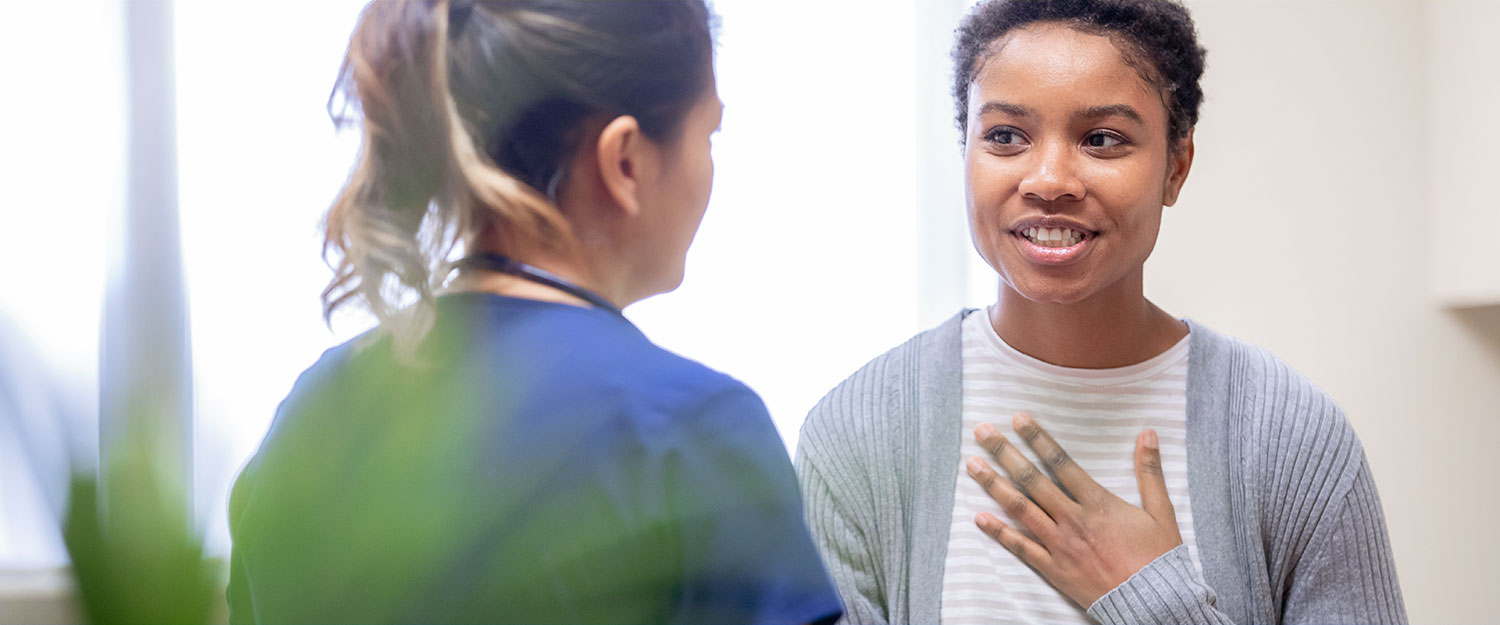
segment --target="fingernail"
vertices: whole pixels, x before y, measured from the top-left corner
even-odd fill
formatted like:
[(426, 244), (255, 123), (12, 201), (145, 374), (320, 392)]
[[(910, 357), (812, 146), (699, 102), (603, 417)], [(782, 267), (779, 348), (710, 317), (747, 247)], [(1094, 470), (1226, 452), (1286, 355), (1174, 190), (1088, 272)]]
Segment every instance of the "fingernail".
[(985, 423), (976, 428), (975, 432), (978, 437), (992, 437), (998, 433), (994, 427), (987, 423)]
[(1032, 419), (1030, 415), (1025, 413), (1017, 413), (1012, 421), (1014, 425), (1019, 428), (1031, 425)]
[(984, 466), (982, 461), (977, 458), (971, 458), (967, 463), (967, 469), (972, 474), (977, 474), (981, 472)]
[(1155, 450), (1159, 450), (1159, 443), (1157, 433), (1152, 429), (1147, 429), (1145, 435), (1145, 445), (1148, 449)]

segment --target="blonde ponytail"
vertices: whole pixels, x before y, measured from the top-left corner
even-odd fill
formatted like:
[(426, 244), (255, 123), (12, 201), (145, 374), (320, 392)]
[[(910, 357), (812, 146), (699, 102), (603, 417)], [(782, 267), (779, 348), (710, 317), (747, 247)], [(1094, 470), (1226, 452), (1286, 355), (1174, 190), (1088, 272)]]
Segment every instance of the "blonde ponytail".
[[(375, 0), (365, 9), (352, 36), (330, 107), (342, 95), (345, 105), (357, 105), (363, 137), (357, 164), (325, 217), (324, 256), (337, 255), (333, 277), (322, 294), (325, 321), (343, 305), (361, 302), (391, 335), (398, 352), (409, 356), (432, 326), (435, 314), (434, 295), (448, 275), (448, 261), (454, 250), (482, 228), (497, 235), (499, 244), (515, 251), (542, 248), (571, 250), (575, 244), (568, 223), (554, 204), (536, 190), (500, 169), (476, 145), (477, 129), (469, 128), (459, 114), (449, 83), (449, 2), (445, 0)], [(347, 118), (335, 112), (336, 122)]]

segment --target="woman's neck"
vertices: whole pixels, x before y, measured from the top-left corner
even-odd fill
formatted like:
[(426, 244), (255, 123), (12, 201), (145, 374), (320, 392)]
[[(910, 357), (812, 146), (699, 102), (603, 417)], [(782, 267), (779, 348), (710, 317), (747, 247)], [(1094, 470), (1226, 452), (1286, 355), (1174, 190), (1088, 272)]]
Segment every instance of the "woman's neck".
[(1139, 289), (1127, 289), (1117, 293), (1104, 292), (1082, 302), (1066, 304), (1043, 303), (1029, 300), (1002, 283), (997, 304), (989, 309), (989, 320), (997, 333), (1006, 343), (1025, 354), (1055, 365), (1078, 368), (1116, 368), (1142, 362), (1165, 351), (1189, 333), (1187, 326), (1147, 300)]
[[(449, 291), (487, 292), (506, 296), (589, 307), (593, 305), (581, 298), (561, 290), (513, 275), (490, 271), (474, 271), (459, 275), (449, 286)], [(541, 269), (619, 306), (624, 304), (618, 288), (612, 288), (607, 280), (600, 279), (597, 272), (580, 259), (571, 259), (557, 254), (529, 253), (508, 256), (513, 260)]]

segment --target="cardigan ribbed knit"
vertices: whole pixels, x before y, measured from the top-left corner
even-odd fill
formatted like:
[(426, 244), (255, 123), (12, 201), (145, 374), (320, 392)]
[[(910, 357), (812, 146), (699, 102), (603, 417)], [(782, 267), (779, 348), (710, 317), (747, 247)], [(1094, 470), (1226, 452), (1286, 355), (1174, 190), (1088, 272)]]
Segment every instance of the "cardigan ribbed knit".
[[(1190, 322), (1187, 430), (1189, 489), (1204, 583), (1197, 580), (1184, 546), (1166, 553), (1094, 603), (1088, 613), (1101, 623), (1405, 623), (1406, 617), (1379, 499), (1359, 442), (1341, 410), (1324, 392), (1265, 350)], [(796, 457), (809, 526), (846, 604), (844, 623), (939, 623), (943, 574), (961, 442), (961, 321), (966, 311), (871, 361), (827, 394), (810, 413), (802, 429)]]

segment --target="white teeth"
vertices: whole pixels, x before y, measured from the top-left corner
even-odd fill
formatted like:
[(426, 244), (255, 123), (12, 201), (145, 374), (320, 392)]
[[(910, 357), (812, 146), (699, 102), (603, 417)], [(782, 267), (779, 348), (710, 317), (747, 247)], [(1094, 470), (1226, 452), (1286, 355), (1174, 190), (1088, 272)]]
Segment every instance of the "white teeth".
[(1081, 232), (1067, 228), (1044, 228), (1030, 227), (1020, 233), (1036, 244), (1046, 247), (1069, 247), (1080, 243), (1085, 235)]

